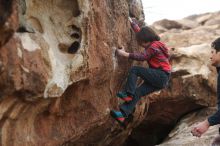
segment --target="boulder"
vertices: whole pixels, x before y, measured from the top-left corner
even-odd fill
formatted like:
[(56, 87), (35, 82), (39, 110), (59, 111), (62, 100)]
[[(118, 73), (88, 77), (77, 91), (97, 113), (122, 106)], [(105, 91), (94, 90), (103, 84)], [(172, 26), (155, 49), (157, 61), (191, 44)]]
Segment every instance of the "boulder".
[(192, 113), (188, 115), (187, 115), (181, 119), (176, 126), (170, 133), (164, 142), (157, 146), (190, 146), (207, 146), (212, 144), (214, 140), (219, 134), (219, 128), (217, 125), (215, 126), (210, 127), (208, 131), (200, 138), (199, 138), (192, 136), (191, 131), (196, 124), (206, 119), (209, 115), (213, 114), (216, 110), (215, 108), (207, 108), (197, 112)]
[(164, 20), (160, 20), (153, 23), (153, 26), (157, 27), (156, 26), (160, 27), (160, 26), (168, 30), (173, 29), (179, 29), (183, 27), (181, 24), (176, 21), (173, 20), (163, 19)]
[[(135, 34), (131, 30), (130, 24), (128, 20), (129, 13), (133, 13), (140, 18), (143, 17), (143, 13), (141, 1), (132, 3), (126, 0), (122, 0), (116, 1), (60, 0), (47, 1), (43, 0), (22, 0), (9, 2), (5, 0), (0, 0), (0, 15), (1, 19), (0, 26), (0, 95), (1, 99), (0, 104), (0, 127), (1, 137), (0, 145), (9, 146), (40, 146), (45, 145), (49, 146), (86, 145), (122, 145), (133, 128), (137, 126), (144, 117), (143, 111), (145, 107), (145, 100), (142, 105), (137, 108), (134, 118), (134, 122), (125, 130), (118, 125), (109, 115), (110, 109), (118, 107), (119, 102), (115, 95), (121, 89), (129, 68), (132, 63), (122, 58), (115, 56), (115, 48), (121, 45), (125, 47), (127, 51), (133, 51), (138, 49), (137, 43), (135, 39)], [(135, 7), (135, 11), (131, 8)]]
[(183, 19), (176, 21), (181, 24), (182, 26), (183, 24), (183, 29), (187, 29), (185, 30), (189, 29), (192, 29), (198, 27), (200, 24), (198, 22), (188, 19)]

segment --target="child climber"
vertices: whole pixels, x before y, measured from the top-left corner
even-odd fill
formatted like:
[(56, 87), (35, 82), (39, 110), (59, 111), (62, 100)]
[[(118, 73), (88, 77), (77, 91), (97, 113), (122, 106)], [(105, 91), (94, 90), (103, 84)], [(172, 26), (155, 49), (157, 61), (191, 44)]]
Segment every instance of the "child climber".
[[(167, 84), (170, 77), (171, 70), (171, 66), (169, 62), (169, 58), (168, 49), (165, 44), (160, 41), (160, 37), (149, 27), (145, 26), (140, 29), (133, 27), (133, 28), (136, 33), (136, 38), (140, 46), (144, 48), (144, 51), (140, 53), (127, 53), (124, 49), (116, 50), (118, 55), (127, 58), (134, 60), (141, 61), (147, 61), (149, 66), (148, 68), (138, 66), (134, 66), (131, 68), (127, 77), (127, 81), (125, 86), (125, 90), (117, 93), (117, 97), (125, 102), (119, 106), (120, 111), (113, 110), (112, 109), (110, 113), (113, 118), (123, 126), (128, 122), (128, 118), (134, 111), (135, 107), (137, 103), (141, 98), (141, 97), (164, 88)], [(137, 80), (139, 76), (144, 81), (141, 85), (137, 87)], [(135, 26), (132, 22), (131, 25)]]

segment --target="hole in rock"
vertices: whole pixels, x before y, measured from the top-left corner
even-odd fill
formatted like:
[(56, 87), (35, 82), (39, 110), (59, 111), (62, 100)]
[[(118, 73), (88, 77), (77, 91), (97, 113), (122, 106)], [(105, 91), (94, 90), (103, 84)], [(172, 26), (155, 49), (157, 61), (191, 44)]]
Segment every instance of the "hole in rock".
[(73, 31), (80, 32), (81, 32), (79, 28), (77, 26), (73, 25), (71, 25)]
[(18, 28), (17, 31), (18, 32), (23, 33), (28, 32), (26, 28), (23, 26), (22, 26)]
[(17, 31), (18, 32), (22, 33), (27, 32), (28, 32), (24, 26), (22, 26), (18, 28)]
[(16, 32), (21, 33), (35, 33), (33, 29), (33, 28), (30, 27), (20, 26), (17, 30)]
[(74, 38), (79, 39), (80, 37), (81, 36), (77, 33), (75, 33), (71, 34), (71, 37)]
[(71, 31), (70, 36), (74, 39), (80, 39), (81, 41), (81, 32), (80, 28), (76, 27), (75, 25), (71, 25)]
[(67, 53), (73, 54), (77, 52), (80, 46), (80, 43), (77, 41), (76, 41), (72, 43), (70, 47), (69, 47), (67, 51), (69, 52)]

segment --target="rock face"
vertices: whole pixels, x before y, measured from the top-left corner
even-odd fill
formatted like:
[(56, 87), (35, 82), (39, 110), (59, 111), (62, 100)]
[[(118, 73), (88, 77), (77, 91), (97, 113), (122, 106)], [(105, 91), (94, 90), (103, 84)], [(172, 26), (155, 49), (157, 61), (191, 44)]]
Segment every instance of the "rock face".
[(143, 18), (142, 4), (140, 0), (129, 0), (107, 1), (93, 0), (95, 1), (81, 0), (56, 0), (52, 1), (38, 0), (11, 0), (13, 1), (0, 0), (0, 14), (1, 18), (0, 27), (0, 32), (1, 36), (0, 43), (1, 46), (0, 51), (0, 92), (1, 100), (0, 104), (1, 138), (0, 145), (9, 146), (40, 146), (45, 145), (50, 146), (67, 145), (119, 145), (123, 143), (130, 132), (133, 126), (137, 125), (144, 117), (143, 113), (144, 105), (137, 108), (133, 124), (124, 131), (109, 117), (109, 108), (116, 108), (118, 104), (115, 93), (121, 89), (131, 62), (121, 58), (116, 58), (114, 52), (115, 48), (122, 45), (130, 51), (138, 48), (134, 34), (130, 29), (130, 25), (128, 19), (129, 14), (138, 18)]
[[(19, 13), (19, 25), (16, 33), (10, 41), (14, 43), (9, 43), (1, 49), (2, 61), (5, 68), (11, 64), (12, 70), (6, 69), (2, 83), (8, 83), (2, 90), (0, 94), (18, 92), (27, 98), (48, 97), (61, 97), (68, 87), (68, 86), (81, 81), (88, 80), (92, 77), (100, 76), (96, 79), (92, 79), (93, 83), (103, 82), (110, 79), (112, 74), (106, 74), (104, 73), (116, 72), (118, 78), (118, 70), (117, 61), (114, 55), (114, 48), (120, 45), (131, 46), (130, 49), (137, 48), (129, 28), (130, 28), (127, 18), (130, 12), (133, 16), (143, 17), (141, 1), (130, 2), (122, 1), (123, 2), (99, 3), (95, 4), (82, 1), (73, 0), (69, 0), (65, 2), (57, 0), (53, 2), (38, 1), (32, 0), (30, 1), (21, 0), (17, 1)], [(5, 61), (8, 59), (7, 54), (15, 58), (10, 61)], [(14, 44), (13, 50), (8, 47), (9, 44)], [(124, 69), (128, 68), (129, 64), (125, 62)], [(131, 9), (135, 7), (135, 12)], [(121, 9), (118, 7), (124, 7)], [(13, 52), (15, 55), (11, 55)]]

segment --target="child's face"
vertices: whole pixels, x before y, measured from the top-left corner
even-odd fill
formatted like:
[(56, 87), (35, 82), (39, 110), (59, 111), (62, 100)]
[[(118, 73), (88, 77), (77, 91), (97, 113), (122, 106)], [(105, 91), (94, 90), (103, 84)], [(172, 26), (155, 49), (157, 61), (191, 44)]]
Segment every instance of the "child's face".
[(216, 50), (215, 49), (211, 49), (211, 58), (210, 56), (211, 64), (214, 66), (220, 66), (220, 52), (216, 52)]

